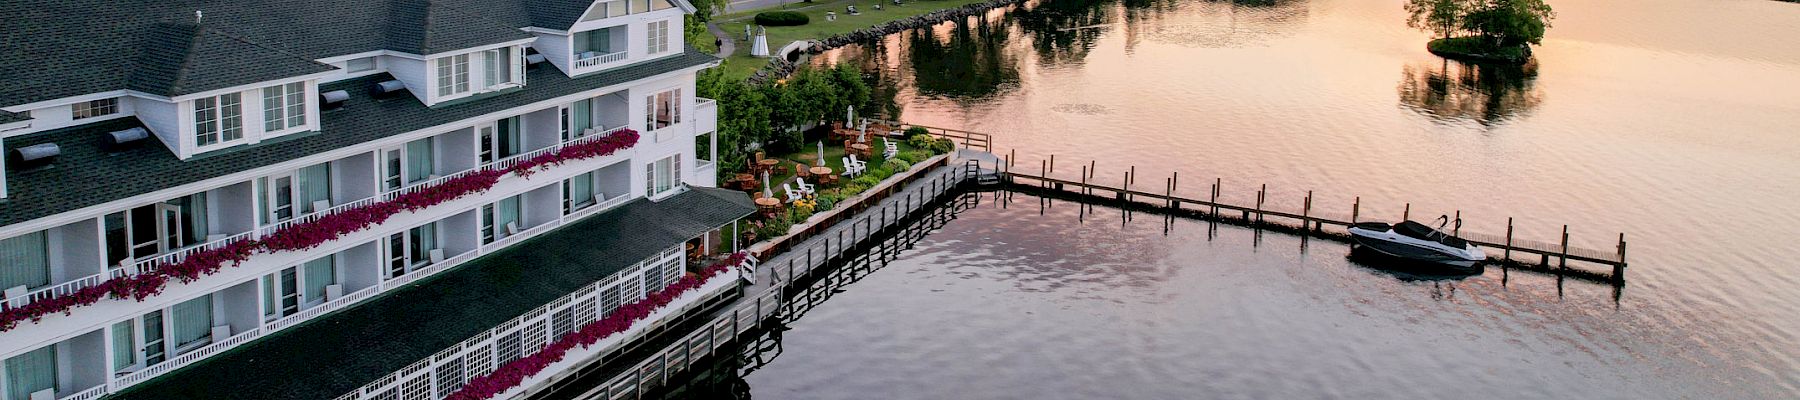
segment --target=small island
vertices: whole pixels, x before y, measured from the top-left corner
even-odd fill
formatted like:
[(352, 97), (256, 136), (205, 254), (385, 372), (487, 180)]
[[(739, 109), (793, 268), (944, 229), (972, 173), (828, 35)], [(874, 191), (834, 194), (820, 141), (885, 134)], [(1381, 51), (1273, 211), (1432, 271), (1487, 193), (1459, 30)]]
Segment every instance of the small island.
[(1436, 38), (1427, 44), (1428, 51), (1442, 57), (1466, 61), (1510, 63), (1515, 64), (1526, 63), (1531, 57), (1530, 46), (1540, 43), (1555, 14), (1544, 0), (1408, 0), (1404, 7), (1409, 15), (1407, 26), (1437, 34)]

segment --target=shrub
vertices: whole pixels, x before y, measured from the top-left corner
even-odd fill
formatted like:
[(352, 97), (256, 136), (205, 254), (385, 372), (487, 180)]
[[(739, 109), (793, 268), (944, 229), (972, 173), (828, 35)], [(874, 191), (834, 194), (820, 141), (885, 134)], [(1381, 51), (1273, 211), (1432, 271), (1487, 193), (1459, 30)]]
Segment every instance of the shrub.
[(870, 170), (866, 175), (876, 178), (878, 180), (884, 180), (893, 175), (893, 172), (885, 168), (878, 167)]
[[(927, 148), (938, 139), (926, 133), (925, 134), (921, 128), (909, 128), (906, 141), (908, 145), (916, 149)], [(922, 132), (912, 132), (912, 129), (918, 129)]]
[(791, 224), (797, 224), (804, 223), (808, 218), (814, 214), (814, 211), (812, 207), (794, 207), (788, 211), (787, 217)]
[(826, 192), (817, 196), (815, 210), (818, 211), (825, 211), (834, 208), (838, 201), (842, 200), (843, 196), (835, 192)]
[(792, 225), (789, 219), (784, 216), (775, 216), (777, 217), (767, 218), (758, 226), (754, 226), (753, 230), (759, 238), (768, 239), (778, 237), (786, 234)]
[(896, 172), (906, 171), (910, 169), (911, 163), (905, 160), (894, 158), (886, 161), (882, 164), (881, 168)]
[(911, 164), (916, 164), (930, 158), (933, 155), (926, 150), (909, 150), (901, 153), (896, 157)]
[(810, 22), (808, 16), (799, 12), (787, 11), (770, 11), (756, 14), (754, 20), (756, 24), (766, 26), (797, 26), (804, 25)]
[(857, 185), (867, 188), (868, 187), (872, 187), (880, 183), (882, 178), (879, 178), (869, 174), (865, 174), (852, 180), (851, 183)]
[(845, 184), (840, 190), (840, 193), (846, 197), (853, 196), (862, 192), (868, 189), (868, 187), (860, 184), (853, 181), (853, 182)]
[(955, 151), (955, 145), (953, 141), (945, 139), (937, 139), (930, 143), (929, 147), (927, 148), (935, 154), (944, 154)]
[(905, 136), (909, 138), (919, 135), (928, 135), (929, 133), (927, 129), (920, 127), (915, 126), (909, 128), (904, 131)]

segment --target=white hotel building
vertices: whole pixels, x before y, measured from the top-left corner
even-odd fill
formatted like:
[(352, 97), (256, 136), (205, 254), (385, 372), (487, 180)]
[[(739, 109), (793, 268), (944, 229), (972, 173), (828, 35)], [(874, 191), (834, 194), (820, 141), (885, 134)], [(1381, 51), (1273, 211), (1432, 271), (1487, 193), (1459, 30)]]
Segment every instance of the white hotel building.
[[(527, 177), (509, 173), (487, 190), (388, 218), (306, 250), (262, 252), (191, 282), (171, 280), (160, 293), (140, 300), (106, 298), (0, 331), (0, 400), (119, 399), (439, 399), (479, 376), (678, 278), (700, 256), (727, 251), (718, 229), (754, 210), (744, 194), (715, 189), (715, 104), (695, 96), (695, 73), (720, 61), (683, 44), (683, 16), (695, 10), (683, 0), (17, 0), (0, 11), (0, 150), (6, 154), (0, 182), (0, 307), (14, 310), (178, 261), (195, 252), (259, 238), (297, 223), (434, 188), (434, 184), (601, 138), (627, 128), (642, 134), (634, 146), (610, 154), (556, 164)], [(582, 361), (568, 359), (499, 397), (526, 396)], [(713, 301), (730, 294), (736, 279), (716, 279), (677, 302)]]

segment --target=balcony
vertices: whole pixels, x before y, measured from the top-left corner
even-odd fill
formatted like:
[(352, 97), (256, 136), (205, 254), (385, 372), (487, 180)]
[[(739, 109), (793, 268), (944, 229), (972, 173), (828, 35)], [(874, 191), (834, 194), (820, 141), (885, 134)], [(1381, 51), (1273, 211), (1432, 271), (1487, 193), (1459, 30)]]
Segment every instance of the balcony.
[[(393, 296), (377, 296), (332, 314), (313, 317), (317, 323), (290, 324), (277, 343), (225, 351), (216, 344), (182, 354), (212, 353), (211, 361), (157, 372), (161, 377), (138, 376), (116, 382), (110, 389), (119, 400), (200, 397), (263, 398), (267, 397), (332, 398), (354, 390), (359, 398), (383, 398), (409, 382), (439, 381), (433, 374), (450, 371), (437, 366), (454, 364), (482, 374), (512, 358), (528, 354), (562, 334), (611, 310), (597, 307), (611, 285), (628, 289), (614, 291), (614, 307), (642, 293), (642, 287), (662, 288), (681, 276), (681, 244), (705, 236), (755, 210), (741, 193), (708, 189), (712, 192), (693, 191), (658, 204), (634, 199), (612, 210), (538, 234), (527, 243), (498, 250), (486, 258), (469, 257), (463, 267), (451, 268), (452, 259), (438, 264), (441, 271), (414, 271), (421, 276), (434, 274), (433, 281), (421, 287), (407, 277), (379, 285)], [(735, 275), (718, 276), (698, 293), (715, 296), (735, 286)], [(380, 348), (362, 352), (318, 352), (323, 348), (354, 348), (371, 337), (390, 337)], [(652, 224), (667, 227), (628, 235), (595, 235), (591, 232), (621, 232)], [(687, 297), (667, 309), (671, 313), (682, 309)], [(576, 265), (552, 260), (592, 260)], [(616, 340), (597, 345), (595, 350), (608, 347)], [(458, 372), (456, 380), (474, 373)], [(654, 324), (655, 315), (641, 326)], [(272, 329), (259, 330), (265, 337)]]
[(585, 52), (576, 54), (576, 58), (574, 62), (575, 68), (579, 70), (594, 68), (598, 68), (604, 65), (625, 61), (629, 52), (623, 51), (617, 51), (609, 53)]
[(695, 134), (703, 134), (717, 131), (717, 119), (718, 113), (716, 100), (704, 98), (696, 98), (696, 103), (693, 122), (695, 123)]

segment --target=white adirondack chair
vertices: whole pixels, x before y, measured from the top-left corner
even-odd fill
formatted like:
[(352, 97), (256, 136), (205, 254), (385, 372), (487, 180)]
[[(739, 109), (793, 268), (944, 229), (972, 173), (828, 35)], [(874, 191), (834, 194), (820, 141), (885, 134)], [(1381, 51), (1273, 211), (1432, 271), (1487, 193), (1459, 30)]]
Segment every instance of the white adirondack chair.
[(801, 193), (809, 195), (816, 194), (816, 189), (815, 185), (805, 183), (803, 179), (797, 178), (796, 181), (796, 185)]
[(894, 158), (899, 152), (897, 145), (886, 137), (882, 137), (881, 139), (883, 143), (884, 149), (883, 153), (885, 158)]
[(803, 199), (803, 195), (801, 192), (793, 190), (790, 184), (783, 183), (782, 188), (787, 197), (787, 202), (792, 202)]

